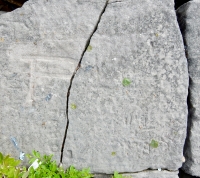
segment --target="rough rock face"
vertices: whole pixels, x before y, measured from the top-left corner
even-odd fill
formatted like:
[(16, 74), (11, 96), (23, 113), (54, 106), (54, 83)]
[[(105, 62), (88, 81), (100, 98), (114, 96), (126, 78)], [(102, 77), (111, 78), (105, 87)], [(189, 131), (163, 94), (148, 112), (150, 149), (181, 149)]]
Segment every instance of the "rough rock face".
[(165, 168), (171, 170), (178, 170), (182, 163), (182, 151), (186, 135), (187, 113), (187, 99), (188, 79), (187, 62), (185, 56), (182, 38), (176, 19), (173, 0), (165, 1), (137, 0), (115, 1), (110, 1), (91, 40), (87, 50), (83, 57), (81, 67), (75, 75), (70, 93), (69, 102), (69, 125), (64, 154), (64, 165), (74, 164), (77, 168), (86, 167), (90, 167), (93, 172), (102, 172), (111, 173), (115, 170), (122, 172), (132, 172), (144, 170), (150, 168), (154, 169), (161, 168)]
[[(152, 171), (145, 171), (137, 173), (127, 174), (121, 174), (125, 177), (130, 178), (178, 178), (178, 171), (171, 172), (167, 171), (156, 171), (150, 170)], [(93, 177), (98, 178), (112, 178), (112, 176), (110, 175), (96, 175)]]
[(106, 0), (95, 0), (91, 1), (81, 0), (73, 1), (75, 0), (29, 0), (23, 7), (12, 12), (0, 16), (0, 83), (0, 101), (0, 151), (4, 153), (14, 154), (18, 157), (20, 152), (16, 149), (11, 141), (10, 136), (15, 137), (21, 150), (26, 153), (30, 153), (34, 149), (47, 154), (53, 153), (59, 162), (61, 148), (66, 125), (66, 106), (67, 92), (72, 74), (77, 66), (87, 41), (97, 22), (100, 14), (105, 4)]
[(4, 14), (5, 13), (7, 12), (1, 11), (0, 10), (0, 15)]
[[(66, 117), (66, 109), (67, 91), (70, 85), (70, 80), (73, 79), (69, 97), (69, 124), (63, 157), (63, 165), (68, 166), (72, 164), (78, 168), (90, 167), (92, 172), (113, 173), (114, 169), (120, 172), (132, 172), (145, 170), (149, 168), (154, 169), (163, 168), (171, 170), (178, 170), (182, 162), (182, 151), (186, 133), (188, 73), (182, 38), (177, 24), (173, 0), (164, 1), (156, 0), (124, 0), (120, 1), (110, 0), (108, 4), (106, 0), (50, 0), (29, 0), (23, 7), (7, 14), (2, 14), (0, 20), (0, 102), (0, 151), (4, 153), (19, 156), (19, 151), (9, 138), (15, 138), (20, 149), (26, 153), (30, 153), (34, 149), (46, 154), (54, 153), (56, 161), (60, 161), (60, 154), (67, 122)], [(176, 177), (178, 172), (152, 171), (134, 174), (140, 177)], [(72, 76), (79, 62), (82, 58), (82, 63), (74, 78)], [(106, 3), (107, 5), (101, 17), (101, 13)], [(87, 41), (91, 41), (86, 51)], [(96, 30), (97, 21), (99, 23)]]
[(165, 171), (160, 171), (162, 172), (156, 171), (145, 171), (143, 172), (131, 174), (124, 174), (122, 175), (132, 178), (130, 177), (135, 178), (178, 178), (178, 171), (173, 172)]
[(200, 132), (199, 128), (200, 126), (200, 93), (199, 91), (200, 85), (200, 37), (199, 33), (200, 33), (199, 27), (200, 21), (200, 0), (192, 1), (180, 7), (177, 11), (178, 18), (186, 46), (186, 50), (188, 61), (190, 81), (189, 92), (189, 99), (188, 97), (189, 109), (188, 134), (184, 150), (184, 154), (186, 158), (186, 162), (183, 165), (183, 169), (186, 173), (197, 176), (200, 176)]

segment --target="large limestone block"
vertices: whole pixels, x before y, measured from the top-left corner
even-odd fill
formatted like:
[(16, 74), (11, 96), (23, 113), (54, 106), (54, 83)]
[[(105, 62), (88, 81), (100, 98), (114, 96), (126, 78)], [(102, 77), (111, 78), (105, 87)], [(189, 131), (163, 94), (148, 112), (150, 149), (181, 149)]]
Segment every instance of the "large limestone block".
[(186, 161), (183, 165), (183, 169), (186, 173), (197, 176), (200, 176), (200, 118), (200, 27), (199, 29), (200, 21), (200, 1), (192, 1), (180, 7), (177, 12), (178, 18), (184, 39), (188, 61), (189, 74), (190, 78), (189, 95), (188, 101), (189, 105), (188, 131), (187, 139), (185, 144), (184, 153)]
[(81, 0), (29, 0), (23, 7), (12, 12), (1, 15), (0, 20), (0, 102), (0, 151), (6, 154), (15, 154), (18, 158), (19, 152), (11, 141), (10, 137), (15, 137), (20, 148), (26, 153), (30, 153), (34, 149), (46, 154), (54, 154), (57, 161), (60, 159), (60, 155), (66, 124), (66, 108), (67, 92), (72, 74), (77, 66), (89, 37), (95, 27), (106, 1), (104, 0), (95, 0), (91, 1)]
[[(171, 170), (178, 170), (182, 163), (182, 151), (186, 135), (187, 113), (187, 99), (188, 79), (187, 62), (185, 56), (182, 38), (176, 18), (173, 1), (165, 1), (128, 0), (117, 2), (113, 1), (108, 4), (99, 24), (97, 30), (92, 37), (90, 44), (83, 58), (81, 66), (74, 78), (69, 99), (69, 125), (64, 154), (64, 165), (74, 164), (77, 168), (86, 167), (90, 167), (93, 172), (113, 173), (114, 169), (120, 172), (132, 172), (144, 170), (149, 168), (153, 169), (164, 168)], [(126, 79), (131, 82), (129, 86), (123, 86), (123, 80)]]

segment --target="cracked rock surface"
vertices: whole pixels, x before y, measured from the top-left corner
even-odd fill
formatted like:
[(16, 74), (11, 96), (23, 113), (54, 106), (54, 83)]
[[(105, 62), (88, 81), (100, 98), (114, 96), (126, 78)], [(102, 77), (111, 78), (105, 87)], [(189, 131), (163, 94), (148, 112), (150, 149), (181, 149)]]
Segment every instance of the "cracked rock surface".
[(113, 173), (114, 169), (120, 172), (133, 172), (145, 170), (149, 168), (153, 169), (164, 168), (171, 170), (178, 170), (182, 163), (182, 151), (186, 135), (187, 115), (187, 101), (188, 79), (187, 62), (185, 56), (182, 37), (177, 23), (173, 0), (161, 1), (142, 0), (138, 1), (134, 0), (114, 1), (109, 2), (102, 16), (97, 29), (91, 39), (90, 44), (82, 59), (81, 67), (77, 72), (74, 78), (69, 98), (69, 122), (68, 135), (66, 141), (63, 160), (63, 165), (68, 165), (73, 164), (76, 168), (90, 167), (92, 172), (107, 173)]
[(129, 174), (124, 174), (122, 175), (127, 176), (131, 178), (178, 178), (178, 171), (171, 172), (167, 171), (144, 171), (144, 172)]
[(200, 137), (200, 132), (199, 128), (200, 124), (200, 94), (199, 90), (200, 86), (200, 37), (199, 33), (200, 33), (199, 29), (200, 19), (200, 0), (194, 0), (180, 7), (177, 11), (178, 18), (179, 22), (182, 32), (185, 43), (187, 57), (188, 59), (188, 64), (190, 80), (189, 93), (189, 97), (188, 99), (189, 103), (188, 132), (186, 142), (184, 149), (184, 153), (186, 161), (183, 165), (182, 169), (188, 174), (196, 176), (200, 176), (200, 141), (199, 143)]
[[(131, 178), (178, 178), (178, 171), (171, 172), (169, 171), (160, 171), (154, 170), (150, 170), (148, 171), (144, 171), (136, 173), (122, 174), (124, 177)], [(95, 178), (112, 178), (112, 175), (94, 175)]]
[(54, 154), (57, 161), (60, 161), (60, 154), (66, 123), (66, 108), (67, 92), (72, 75), (79, 62), (82, 52), (84, 49), (88, 38), (92, 32), (106, 1), (104, 0), (95, 0), (91, 1), (81, 0), (73, 1), (75, 0), (29, 0), (23, 7), (12, 12), (1, 15), (0, 20), (0, 91), (0, 124), (0, 151), (6, 154), (10, 154), (19, 157), (19, 152), (14, 146), (10, 138), (11, 136), (16, 138), (18, 145), (24, 153), (29, 153), (34, 149), (46, 154)]

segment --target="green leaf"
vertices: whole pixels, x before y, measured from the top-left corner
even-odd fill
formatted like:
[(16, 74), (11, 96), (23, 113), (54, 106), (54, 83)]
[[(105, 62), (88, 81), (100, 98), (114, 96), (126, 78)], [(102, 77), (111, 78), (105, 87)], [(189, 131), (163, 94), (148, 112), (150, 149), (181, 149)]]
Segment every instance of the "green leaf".
[(38, 157), (36, 156), (37, 152), (38, 151), (33, 150), (33, 153), (32, 151), (33, 156)]
[(34, 156), (38, 158), (42, 158), (41, 157), (39, 152), (34, 150), (33, 153)]
[(29, 175), (29, 171), (25, 172), (22, 176), (22, 178), (27, 178)]
[(29, 163), (33, 164), (32, 163), (38, 158), (33, 157), (35, 158), (31, 158), (29, 161)]
[(150, 144), (151, 147), (153, 148), (157, 148), (158, 146), (158, 141), (152, 139), (151, 143)]
[(26, 155), (29, 159), (29, 163), (31, 159), (31, 162), (36, 159), (41, 163), (39, 167), (38, 168), (34, 170), (34, 168), (30, 167), (28, 171), (25, 167), (21, 168), (21, 169), (15, 166), (18, 165), (20, 161), (13, 158), (8, 155), (4, 157), (4, 156), (1, 152), (0, 157), (2, 161), (2, 166), (0, 163), (0, 177), (11, 178), (91, 178), (94, 176), (90, 173), (90, 169), (88, 168), (80, 170), (77, 170), (74, 166), (70, 166), (66, 171), (61, 167), (59, 167), (56, 163), (56, 161), (52, 161), (52, 159), (53, 155), (45, 155), (41, 156), (39, 152), (34, 151), (33, 150), (32, 155)]
[(3, 157), (4, 158), (2, 153), (0, 151), (0, 163), (1, 165), (3, 161)]
[(73, 166), (71, 166), (67, 169), (66, 174), (66, 178), (91, 178), (94, 176), (90, 173), (90, 169), (89, 168), (80, 170), (78, 170)]
[(115, 175), (111, 178), (123, 178), (123, 176), (119, 174), (117, 174), (119, 173), (115, 171), (114, 174)]
[(122, 82), (123, 86), (125, 87), (130, 85), (131, 84), (131, 80), (127, 78), (124, 78)]
[(26, 154), (26, 156), (28, 159), (32, 158), (32, 155), (28, 154)]

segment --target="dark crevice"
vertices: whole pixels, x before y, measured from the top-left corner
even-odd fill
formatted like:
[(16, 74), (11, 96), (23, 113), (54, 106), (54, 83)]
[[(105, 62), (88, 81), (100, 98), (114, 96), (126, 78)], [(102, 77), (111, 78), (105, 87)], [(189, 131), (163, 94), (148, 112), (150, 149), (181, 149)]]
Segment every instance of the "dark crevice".
[(108, 3), (110, 4), (115, 3), (121, 3), (123, 1), (121, 0), (117, 0), (112, 2)]
[(25, 2), (29, 0), (0, 0), (0, 11), (9, 12), (10, 12), (18, 8), (22, 7)]
[(68, 90), (67, 95), (66, 110), (66, 114), (67, 122), (64, 135), (63, 139), (63, 143), (62, 143), (60, 159), (60, 164), (62, 164), (63, 158), (63, 154), (65, 146), (69, 124), (69, 117), (68, 113), (69, 105), (69, 101), (70, 91), (72, 86), (73, 80), (78, 70), (81, 66), (81, 63), (84, 55), (90, 43), (92, 37), (96, 31), (101, 20), (101, 18), (106, 9), (106, 8), (108, 4), (109, 0), (106, 0), (106, 2), (103, 8), (103, 9), (100, 14), (97, 22), (94, 28), (87, 41), (86, 42), (85, 47), (81, 55), (81, 57), (77, 66), (70, 80), (70, 84)]
[[(193, 161), (191, 157), (188, 157), (188, 155), (191, 155), (191, 149), (190, 140), (191, 128), (192, 120), (190, 118), (194, 116), (192, 116), (195, 110), (195, 109), (192, 104), (191, 99), (191, 93), (189, 88), (188, 90), (188, 96), (187, 100), (188, 108), (188, 112), (187, 129), (187, 133), (184, 146), (183, 150), (183, 154), (184, 154), (186, 160), (191, 160), (192, 163)], [(179, 172), (179, 177), (182, 178), (199, 178), (199, 177), (188, 175), (190, 174), (186, 174), (180, 167)], [(189, 85), (191, 88), (192, 84), (192, 80), (189, 76)]]
[[(188, 64), (188, 70), (189, 82), (188, 91), (187, 102), (188, 110), (187, 125), (186, 136), (184, 145), (183, 150), (183, 154), (186, 160), (189, 160), (193, 158), (190, 158), (186, 155), (192, 155), (187, 153), (191, 152), (190, 140), (191, 126), (192, 123), (191, 118), (194, 112), (194, 108), (191, 101), (191, 95), (190, 88), (192, 87), (193, 83), (191, 78), (189, 74), (189, 64), (190, 58), (189, 60), (187, 48), (188, 48), (187, 42), (185, 39), (185, 37), (187, 29), (187, 25), (185, 20), (187, 15), (187, 5), (182, 9), (178, 9), (176, 12), (177, 20), (182, 37), (184, 45), (185, 51), (185, 56), (187, 60)], [(188, 174), (186, 174), (180, 167), (179, 171), (179, 175), (178, 173), (179, 178), (199, 178)], [(181, 6), (182, 5), (190, 1), (191, 0), (175, 0), (175, 10)]]
[(200, 177), (192, 176), (186, 173), (181, 169), (179, 169), (179, 178), (198, 178)]
[(175, 0), (175, 9), (177, 9), (182, 5), (192, 0)]

